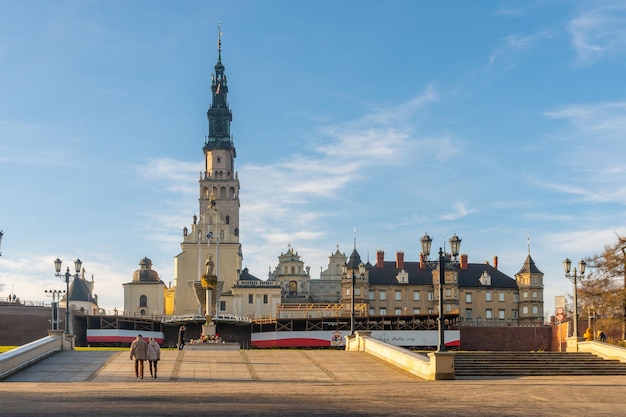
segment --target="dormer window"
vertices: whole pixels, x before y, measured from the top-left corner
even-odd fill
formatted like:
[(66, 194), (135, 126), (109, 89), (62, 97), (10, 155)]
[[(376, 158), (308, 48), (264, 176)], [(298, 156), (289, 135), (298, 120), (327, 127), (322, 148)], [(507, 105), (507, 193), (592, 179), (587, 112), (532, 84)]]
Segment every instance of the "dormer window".
[(401, 270), (398, 274), (396, 278), (398, 282), (399, 283), (404, 284), (408, 284), (408, 274), (405, 270)]
[(492, 285), (491, 280), (491, 276), (485, 271), (484, 271), (479, 280), (482, 285), (485, 286), (490, 286)]

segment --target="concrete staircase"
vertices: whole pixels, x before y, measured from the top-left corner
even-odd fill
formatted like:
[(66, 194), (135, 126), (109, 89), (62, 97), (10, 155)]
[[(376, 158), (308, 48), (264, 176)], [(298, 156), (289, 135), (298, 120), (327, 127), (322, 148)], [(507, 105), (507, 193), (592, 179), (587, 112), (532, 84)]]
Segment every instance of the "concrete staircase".
[(589, 353), (530, 352), (456, 352), (454, 365), (456, 378), (487, 377), (551, 376), (562, 375), (626, 375), (626, 364), (616, 360), (606, 360)]

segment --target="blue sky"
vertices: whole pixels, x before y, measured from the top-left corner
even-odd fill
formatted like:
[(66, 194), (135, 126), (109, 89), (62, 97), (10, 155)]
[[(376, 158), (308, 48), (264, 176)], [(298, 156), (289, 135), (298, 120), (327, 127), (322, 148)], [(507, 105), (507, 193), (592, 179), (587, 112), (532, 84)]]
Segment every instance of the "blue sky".
[(223, 49), (241, 189), (241, 237), (245, 266), (262, 279), (291, 243), (317, 278), (336, 247), (350, 254), (355, 226), (360, 256), (374, 260), (377, 249), (390, 261), (400, 249), (408, 261), (419, 258), (419, 238), (427, 231), (438, 248), (454, 233), (463, 239), (461, 249), (473, 263), (499, 259), (499, 269), (512, 276), (520, 269), (530, 247), (534, 261), (545, 274), (545, 313), (554, 311), (554, 296), (572, 294), (571, 284), (563, 275), (562, 260), (594, 255), (626, 232), (626, 196), (624, 156), (626, 152), (626, 6), (623, 2), (551, 1), (416, 2), (412, 1), (130, 1), (0, 1), (0, 227), (4, 232), (0, 269), (1, 297), (13, 290), (22, 300), (47, 301), (43, 289), (64, 289), (64, 282), (54, 276), (53, 260), (59, 256), (67, 267), (80, 256), (89, 278), (93, 273), (101, 308), (123, 307), (122, 284), (131, 280), (141, 258), (148, 256), (166, 284), (173, 280), (174, 258), (179, 252), (183, 229), (198, 211), (198, 182), (210, 95), (210, 79), (217, 56), (217, 23), (222, 21)]

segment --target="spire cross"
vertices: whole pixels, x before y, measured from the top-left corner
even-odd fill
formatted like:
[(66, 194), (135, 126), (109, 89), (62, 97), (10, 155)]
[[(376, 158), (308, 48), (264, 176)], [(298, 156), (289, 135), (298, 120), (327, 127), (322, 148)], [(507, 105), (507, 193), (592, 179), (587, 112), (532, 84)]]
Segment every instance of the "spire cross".
[(221, 38), (222, 34), (221, 29), (221, 22), (218, 22), (218, 60), (221, 61)]

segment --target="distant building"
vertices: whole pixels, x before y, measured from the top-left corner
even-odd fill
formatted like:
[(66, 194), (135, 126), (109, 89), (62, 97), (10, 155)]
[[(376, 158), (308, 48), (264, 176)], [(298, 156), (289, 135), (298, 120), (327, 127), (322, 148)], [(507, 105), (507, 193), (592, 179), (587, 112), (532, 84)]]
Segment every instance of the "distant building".
[[(328, 268), (320, 272), (319, 279), (311, 277), (310, 269), (290, 244), (288, 250), (278, 256), (278, 266), (269, 272), (267, 280), (261, 280), (242, 267), (243, 252), (239, 239), (240, 184), (235, 167), (236, 152), (231, 131), (232, 114), (227, 100), (229, 88), (221, 57), (221, 39), (218, 39), (218, 57), (211, 83), (212, 101), (207, 113), (208, 133), (203, 146), (204, 164), (199, 176), (199, 216), (194, 215), (192, 225), (183, 228), (181, 251), (175, 258), (174, 285), (162, 291), (166, 314), (203, 316), (206, 311), (207, 292), (202, 285), (202, 277), (210, 268), (219, 285), (211, 294), (211, 316), (230, 315), (254, 318), (348, 316), (351, 308), (352, 273), (355, 277), (354, 289), (355, 309), (359, 316), (402, 316), (436, 314), (438, 306), (439, 270), (423, 260), (405, 261), (403, 252), (398, 250), (394, 261), (385, 260), (383, 251), (377, 251), (375, 264), (363, 263), (355, 246), (349, 258), (338, 249), (329, 256)], [(461, 254), (456, 265), (446, 268), (443, 295), (444, 313), (458, 315), (465, 323), (499, 322), (531, 324), (543, 319), (543, 274), (536, 266), (529, 253), (520, 270), (512, 277), (499, 270), (497, 256), (492, 263), (468, 263), (468, 254)], [(138, 303), (133, 283), (128, 283), (128, 293), (132, 303), (124, 310), (138, 312), (153, 311)], [(349, 269), (346, 275), (341, 271), (344, 265)]]
[(124, 314), (137, 316), (161, 315), (165, 314), (165, 298), (166, 290), (164, 282), (160, 279), (159, 275), (156, 271), (152, 269), (152, 262), (149, 258), (145, 257), (139, 263), (140, 269), (134, 271), (132, 282), (123, 284), (124, 292)]
[[(90, 282), (85, 279), (85, 270), (83, 267), (80, 276), (74, 278), (71, 283), (69, 289), (69, 305), (71, 310), (77, 310), (89, 314), (97, 314), (99, 311), (97, 300), (97, 296), (93, 294), (94, 283), (93, 274)], [(65, 308), (67, 304), (67, 293), (61, 300), (59, 304), (60, 308)]]

